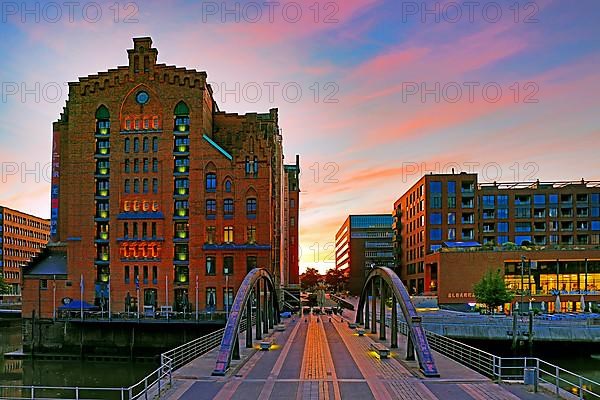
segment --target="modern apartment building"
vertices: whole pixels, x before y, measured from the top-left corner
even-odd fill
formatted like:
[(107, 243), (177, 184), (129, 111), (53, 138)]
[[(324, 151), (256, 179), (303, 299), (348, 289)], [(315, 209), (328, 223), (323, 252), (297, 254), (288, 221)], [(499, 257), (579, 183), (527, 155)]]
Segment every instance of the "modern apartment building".
[[(428, 175), (424, 176), (394, 204), (395, 230), (395, 241), (402, 278), (410, 290), (417, 293), (437, 294), (441, 283), (441, 263), (435, 261), (435, 254), (440, 252), (475, 250), (486, 250), (500, 252), (519, 247), (539, 251), (562, 250), (561, 259), (577, 261), (593, 260), (595, 253), (585, 254), (580, 252), (600, 249), (600, 182), (588, 181), (508, 183), (478, 183), (476, 174), (461, 173)], [(487, 267), (494, 267), (504, 271), (504, 265), (489, 264), (481, 260), (473, 260), (472, 269), (480, 269), (464, 276), (458, 268), (451, 273), (471, 285), (478, 280)], [(574, 256), (564, 251), (581, 251)], [(463, 286), (457, 293), (467, 293)], [(446, 277), (452, 272), (445, 270)], [(450, 257), (443, 254), (438, 257)]]
[[(58, 299), (80, 299), (80, 286), (84, 288), (83, 301), (102, 306), (111, 298), (113, 312), (122, 312), (132, 303), (155, 308), (168, 305), (175, 311), (209, 311), (224, 310), (231, 306), (237, 289), (248, 271), (255, 267), (269, 268), (280, 287), (288, 284), (290, 263), (297, 263), (297, 247), (299, 157), (293, 165), (285, 166), (278, 109), (264, 113), (232, 114), (219, 110), (205, 72), (157, 63), (158, 52), (150, 38), (134, 38), (134, 48), (128, 50), (128, 64), (83, 78), (69, 85), (69, 99), (58, 121), (53, 124), (52, 241), (48, 252), (31, 263), (26, 273), (23, 314), (29, 316), (34, 309), (43, 317), (52, 316), (52, 301), (48, 301), (48, 279), (58, 279), (53, 284)], [(294, 199), (294, 208), (285, 204), (285, 199)]]
[(3, 301), (19, 301), (21, 296), (22, 267), (45, 247), (49, 240), (50, 228), (50, 221), (15, 210), (5, 207), (0, 206), (0, 273), (5, 281), (10, 287), (10, 292), (2, 296)]
[(425, 256), (441, 247), (444, 241), (470, 241), (477, 240), (477, 228), (479, 219), (476, 207), (477, 174), (462, 174), (425, 175), (394, 203), (394, 225), (396, 260), (400, 271), (400, 275), (411, 294), (422, 294), (432, 291), (431, 281), (425, 282)]
[(371, 215), (349, 215), (336, 234), (335, 259), (337, 269), (345, 270), (349, 277), (348, 290), (355, 295), (360, 294), (366, 277), (372, 267), (377, 266), (395, 268), (392, 239), (392, 216), (388, 214), (375, 214)]

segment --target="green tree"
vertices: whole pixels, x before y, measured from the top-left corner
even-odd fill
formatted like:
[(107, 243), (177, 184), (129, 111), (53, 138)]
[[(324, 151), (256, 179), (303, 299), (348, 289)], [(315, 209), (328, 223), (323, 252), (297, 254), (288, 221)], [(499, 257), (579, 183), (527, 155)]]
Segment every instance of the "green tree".
[(348, 281), (348, 277), (345, 272), (345, 270), (341, 270), (334, 268), (330, 268), (326, 273), (324, 280), (326, 284), (332, 288), (337, 292), (342, 291)]
[(492, 311), (499, 306), (512, 301), (514, 294), (508, 290), (503, 278), (498, 271), (494, 272), (490, 270), (486, 272), (479, 282), (474, 285), (474, 294), (477, 301), (479, 303), (485, 304), (488, 310)]
[(305, 273), (301, 275), (300, 279), (301, 285), (302, 290), (308, 290), (316, 286), (323, 278), (315, 268), (308, 268)]
[(2, 276), (0, 276), (0, 295), (4, 294), (8, 294), (10, 291), (10, 285), (5, 282)]

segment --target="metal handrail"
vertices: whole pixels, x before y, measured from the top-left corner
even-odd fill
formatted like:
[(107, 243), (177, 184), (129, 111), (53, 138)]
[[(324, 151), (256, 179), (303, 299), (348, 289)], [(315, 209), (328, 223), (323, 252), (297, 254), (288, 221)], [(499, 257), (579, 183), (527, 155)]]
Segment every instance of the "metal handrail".
[[(600, 399), (600, 383), (535, 357), (500, 357), (468, 345), (457, 340), (440, 335), (430, 331), (426, 331), (427, 339), (432, 349), (474, 370), (499, 382), (515, 382), (523, 383), (526, 368), (535, 368), (535, 376), (537, 381), (541, 382), (544, 387), (553, 392), (558, 397), (568, 394), (578, 396), (579, 399)], [(409, 332), (405, 322), (398, 321), (399, 332), (405, 335)]]
[[(128, 387), (114, 388), (67, 387), (49, 386), (4, 386), (0, 385), (0, 399), (8, 399), (12, 400), (45, 398), (46, 399), (64, 399), (75, 400), (90, 398), (88, 395), (99, 392), (112, 393), (121, 400), (152, 399), (156, 396), (161, 397), (163, 391), (172, 385), (172, 373), (190, 361), (218, 347), (224, 333), (224, 327), (207, 335), (198, 338), (161, 354), (161, 365), (136, 383)], [(239, 330), (244, 331), (247, 325), (247, 320), (242, 320)], [(255, 316), (251, 321), (255, 324)]]

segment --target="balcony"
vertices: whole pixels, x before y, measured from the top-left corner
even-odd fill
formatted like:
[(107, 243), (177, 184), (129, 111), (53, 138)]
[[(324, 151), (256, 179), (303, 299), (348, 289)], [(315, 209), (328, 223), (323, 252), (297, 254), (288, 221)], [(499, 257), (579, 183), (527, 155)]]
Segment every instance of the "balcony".
[(474, 183), (470, 182), (465, 182), (461, 183), (461, 194), (464, 196), (473, 196), (474, 194)]
[(473, 199), (465, 200), (467, 199), (462, 199), (461, 203), (461, 207), (464, 208), (470, 209), (474, 207), (474, 203)]
[(546, 214), (546, 210), (544, 209), (540, 209), (536, 208), (535, 210), (534, 208), (534, 218), (545, 218)]
[(173, 238), (179, 240), (188, 239), (189, 237), (189, 231), (185, 230), (177, 230), (175, 233), (175, 237)]
[(586, 194), (577, 194), (576, 197), (576, 202), (579, 204), (586, 204), (587, 206), (588, 200), (588, 195)]
[(585, 218), (589, 216), (588, 208), (577, 208), (576, 212), (577, 218)]
[(99, 253), (97, 254), (96, 263), (108, 263), (110, 260), (109, 253)]
[(563, 231), (573, 231), (573, 223), (571, 222), (562, 222), (561, 225), (560, 230)]
[(106, 167), (98, 167), (95, 174), (97, 178), (101, 178), (106, 177), (110, 174), (110, 168)]
[(110, 128), (104, 127), (100, 127), (102, 128), (98, 128), (95, 134), (95, 137), (98, 138), (105, 138), (110, 135)]
[(561, 208), (561, 217), (573, 217), (573, 212), (572, 208)]
[(515, 206), (527, 206), (531, 205), (531, 196), (525, 196), (521, 195), (519, 196), (515, 196), (515, 200), (514, 202)]
[(562, 194), (560, 199), (562, 205), (572, 206), (573, 200), (573, 199), (572, 195), (568, 194), (566, 195)]
[(189, 153), (189, 145), (176, 145), (174, 149), (174, 154), (177, 155), (188, 155)]
[(185, 208), (177, 208), (176, 210), (175, 208), (174, 217), (177, 218), (188, 218), (189, 214), (189, 209)]
[(587, 221), (581, 221), (577, 223), (577, 230), (581, 231), (585, 231), (589, 230), (589, 225)]
[(175, 284), (182, 285), (189, 284), (189, 268), (187, 267), (181, 266), (177, 266), (175, 269), (175, 273), (174, 282)]
[(546, 231), (546, 224), (545, 222), (541, 223), (537, 222), (539, 223), (534, 223), (534, 231)]
[(174, 191), (174, 195), (177, 196), (188, 196), (189, 194), (189, 188), (185, 188), (183, 187), (181, 188), (176, 188)]
[(189, 173), (189, 166), (183, 165), (179, 166), (175, 166), (174, 171), (173, 171), (175, 176), (184, 175), (188, 175)]
[(108, 220), (109, 216), (109, 211), (107, 210), (98, 210), (96, 213), (95, 217), (95, 221), (97, 221), (99, 222)]
[(464, 224), (474, 224), (474, 217), (470, 216), (472, 217), (466, 217), (461, 218), (461, 223)]
[(109, 190), (110, 189), (98, 189), (96, 192), (96, 197), (99, 198), (103, 199), (104, 198), (108, 198), (110, 193)]
[(174, 260), (177, 261), (188, 261), (189, 259), (189, 254), (186, 252), (177, 252), (176, 251)]

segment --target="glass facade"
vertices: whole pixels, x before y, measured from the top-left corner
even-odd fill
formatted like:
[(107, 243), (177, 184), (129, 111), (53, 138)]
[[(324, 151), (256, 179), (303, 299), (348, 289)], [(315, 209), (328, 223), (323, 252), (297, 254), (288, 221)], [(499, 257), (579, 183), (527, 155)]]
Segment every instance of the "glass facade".
[(521, 261), (505, 262), (505, 280), (509, 288), (517, 294), (538, 295), (573, 294), (600, 294), (600, 260), (588, 260), (586, 269), (586, 260), (566, 261), (533, 261), (526, 260), (523, 269), (523, 286), (521, 286)]
[(351, 216), (351, 228), (387, 228), (391, 229), (393, 218), (391, 215), (387, 216), (379, 216), (381, 215), (373, 216), (366, 215), (364, 216)]

